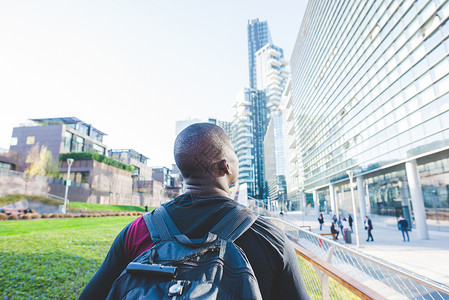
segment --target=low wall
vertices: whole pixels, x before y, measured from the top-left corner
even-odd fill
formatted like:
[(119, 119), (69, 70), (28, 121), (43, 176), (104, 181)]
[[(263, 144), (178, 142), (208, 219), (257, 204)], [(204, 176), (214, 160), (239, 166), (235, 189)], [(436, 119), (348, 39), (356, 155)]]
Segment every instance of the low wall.
[[(43, 176), (26, 176), (24, 173), (12, 171), (0, 171), (0, 196), (8, 194), (24, 194), (44, 196), (50, 194), (64, 199), (66, 186), (60, 183), (47, 182), (48, 178)], [(82, 187), (76, 186), (70, 186), (68, 192), (68, 200), (74, 202), (83, 202), (101, 204), (120, 205), (147, 206), (158, 206), (163, 203), (171, 200), (167, 198), (157, 198), (147, 195), (136, 193), (124, 195), (91, 189), (86, 184)]]

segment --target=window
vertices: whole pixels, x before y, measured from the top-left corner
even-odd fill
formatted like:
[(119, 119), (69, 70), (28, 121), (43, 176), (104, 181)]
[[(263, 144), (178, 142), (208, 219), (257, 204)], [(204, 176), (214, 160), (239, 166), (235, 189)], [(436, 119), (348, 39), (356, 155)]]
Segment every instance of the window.
[(73, 136), (74, 135), (70, 132), (66, 131), (64, 135), (64, 150), (65, 152), (69, 152), (71, 151), (71, 147)]
[(16, 137), (12, 137), (11, 140), (10, 145), (12, 146), (16, 146), (18, 143), (18, 138)]
[(100, 146), (96, 144), (93, 144), (93, 151), (97, 153), (102, 154), (104, 155), (105, 153), (105, 148)]
[(77, 136), (76, 135), (75, 140), (74, 146), (72, 150), (75, 152), (82, 152), (84, 147), (84, 138)]
[(26, 140), (26, 144), (29, 145), (31, 145), (35, 143), (35, 136), (27, 136)]

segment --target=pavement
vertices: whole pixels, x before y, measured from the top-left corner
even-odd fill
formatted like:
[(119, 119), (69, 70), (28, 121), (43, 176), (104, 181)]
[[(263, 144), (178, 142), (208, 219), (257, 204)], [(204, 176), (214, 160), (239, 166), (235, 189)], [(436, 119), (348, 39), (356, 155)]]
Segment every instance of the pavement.
[[(372, 234), (375, 242), (367, 242), (367, 233), (361, 220), (358, 220), (359, 242), (360, 247), (357, 249), (355, 230), (353, 227), (352, 244), (345, 244), (357, 250), (372, 256), (376, 257), (414, 273), (418, 274), (432, 280), (445, 285), (449, 288), (449, 222), (443, 223), (432, 223), (427, 226), (431, 229), (438, 229), (441, 231), (433, 230), (429, 230), (429, 240), (419, 239), (415, 227), (409, 232), (410, 242), (403, 242), (402, 233), (397, 228), (395, 217), (371, 216), (373, 227)], [(281, 217), (286, 221), (298, 226), (309, 225), (313, 233), (330, 233), (331, 218), (331, 214), (324, 214), (325, 221), (322, 232), (319, 229), (319, 224), (315, 215), (304, 215), (300, 212), (288, 212)], [(340, 233), (338, 242), (344, 243)]]

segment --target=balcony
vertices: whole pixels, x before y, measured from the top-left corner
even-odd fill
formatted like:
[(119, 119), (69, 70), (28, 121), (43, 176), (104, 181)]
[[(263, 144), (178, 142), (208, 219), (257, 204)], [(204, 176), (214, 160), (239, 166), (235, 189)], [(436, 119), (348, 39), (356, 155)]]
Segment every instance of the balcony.
[(267, 51), (269, 55), (276, 57), (280, 57), (281, 55), (282, 54), (278, 51), (272, 48), (271, 48)]
[(279, 67), (283, 64), (281, 62), (275, 59), (270, 59), (269, 58), (268, 63), (271, 64), (272, 66)]

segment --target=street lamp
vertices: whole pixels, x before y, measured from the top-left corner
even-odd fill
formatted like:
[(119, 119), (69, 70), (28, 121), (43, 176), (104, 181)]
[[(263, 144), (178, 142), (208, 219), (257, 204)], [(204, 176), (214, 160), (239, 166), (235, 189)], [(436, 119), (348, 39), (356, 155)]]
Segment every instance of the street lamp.
[(66, 187), (65, 191), (64, 204), (62, 211), (63, 214), (66, 214), (67, 205), (67, 201), (68, 191), (69, 185), (71, 185), (70, 176), (70, 170), (71, 166), (74, 161), (74, 159), (70, 158), (68, 158), (67, 161), (68, 168), (67, 173)]
[(348, 175), (350, 180), (350, 184), (352, 203), (353, 211), (355, 226), (356, 235), (356, 239), (357, 247), (359, 247), (359, 243), (358, 226), (358, 220), (356, 212), (355, 203), (354, 193), (353, 186), (353, 171), (351, 170), (347, 170), (346, 172)]

